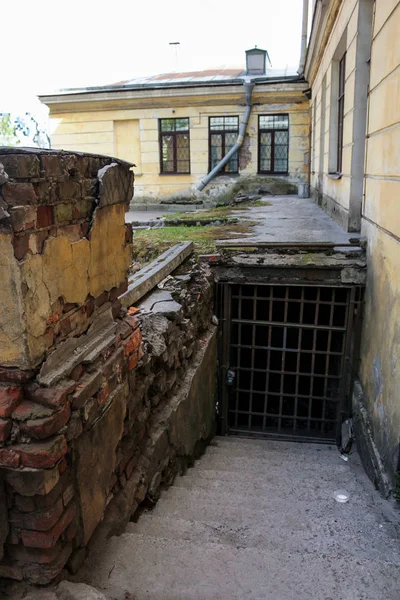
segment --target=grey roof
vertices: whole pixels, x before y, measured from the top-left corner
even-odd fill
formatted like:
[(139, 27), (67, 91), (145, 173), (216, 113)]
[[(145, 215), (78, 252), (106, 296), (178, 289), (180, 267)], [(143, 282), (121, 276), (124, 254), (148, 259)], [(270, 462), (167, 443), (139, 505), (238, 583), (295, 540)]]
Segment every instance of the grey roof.
[[(248, 78), (246, 71), (241, 68), (217, 68), (198, 71), (176, 72), (140, 77), (99, 86), (80, 88), (73, 88), (63, 89), (47, 94), (41, 94), (45, 96), (112, 91), (149, 88), (150, 89), (168, 87), (189, 87), (209, 85), (216, 85), (237, 84)], [(288, 69), (278, 69), (266, 68), (266, 74), (251, 78), (258, 83), (273, 81), (277, 80), (282, 81), (286, 80), (291, 81), (295, 80), (302, 81), (304, 77), (300, 77), (294, 68)]]

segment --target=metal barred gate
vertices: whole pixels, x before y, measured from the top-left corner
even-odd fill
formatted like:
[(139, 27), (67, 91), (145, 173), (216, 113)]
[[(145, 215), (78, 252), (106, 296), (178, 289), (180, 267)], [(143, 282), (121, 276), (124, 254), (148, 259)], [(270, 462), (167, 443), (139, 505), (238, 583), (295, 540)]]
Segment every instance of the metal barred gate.
[(224, 433), (274, 437), (280, 439), (289, 439), (333, 442), (337, 438), (341, 423), (350, 411), (350, 392), (352, 386), (354, 358), (357, 354), (360, 311), (362, 288), (303, 285), (259, 285), (218, 283), (219, 315), (221, 320), (220, 353), (221, 379), (220, 389), (222, 426)]

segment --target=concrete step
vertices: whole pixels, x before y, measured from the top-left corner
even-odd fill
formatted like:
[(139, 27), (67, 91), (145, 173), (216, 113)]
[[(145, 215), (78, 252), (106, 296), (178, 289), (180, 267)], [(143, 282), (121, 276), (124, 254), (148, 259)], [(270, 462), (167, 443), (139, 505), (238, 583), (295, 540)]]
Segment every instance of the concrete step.
[[(361, 494), (351, 492), (351, 504), (341, 505), (336, 502), (333, 495), (336, 488), (330, 488), (316, 489), (312, 495), (300, 494), (294, 489), (291, 494), (283, 493), (278, 490), (265, 494), (254, 493), (250, 490), (245, 494), (203, 489), (189, 489), (173, 487), (164, 493), (152, 511), (156, 516), (172, 516), (191, 519), (216, 521), (230, 519), (236, 523), (246, 519), (246, 525), (253, 524), (257, 526), (260, 522), (272, 522), (281, 517), (288, 514), (301, 521), (308, 521), (311, 513), (314, 518), (339, 518), (346, 519), (346, 511), (348, 515), (356, 508), (362, 510), (369, 508), (368, 500)], [(313, 510), (309, 513), (311, 505)]]
[[(288, 552), (298, 552), (324, 554), (340, 553), (344, 556), (361, 556), (366, 559), (374, 559), (377, 552), (384, 551), (385, 559), (395, 563), (398, 558), (397, 538), (393, 538), (388, 545), (387, 533), (380, 523), (369, 520), (349, 527), (336, 519), (323, 518), (316, 522), (306, 523), (298, 521), (296, 525), (289, 519), (281, 520), (258, 524), (254, 527), (234, 526), (228, 522), (204, 521), (167, 516), (157, 516), (151, 512), (143, 513), (137, 523), (128, 523), (126, 533), (146, 535), (174, 540), (181, 539), (198, 543), (218, 543), (243, 548), (261, 548), (266, 551), (278, 549)], [(359, 543), (362, 535), (370, 536), (370, 544)]]
[[(279, 549), (241, 548), (223, 544), (164, 538), (129, 533), (118, 537), (111, 538), (106, 547), (90, 557), (85, 568), (86, 579), (95, 581), (97, 588), (102, 590), (109, 599), (120, 600), (131, 598), (138, 600), (306, 600), (321, 600), (333, 597), (348, 600), (361, 597), (359, 591), (362, 584), (363, 600), (375, 600), (380, 597), (389, 600), (398, 600), (398, 582), (399, 566), (383, 560), (376, 562), (336, 554), (320, 555), (305, 553), (301, 551), (285, 552)], [(378, 581), (374, 576), (374, 571), (377, 567), (381, 575)]]
[(358, 488), (356, 479), (353, 473), (347, 469), (328, 470), (323, 473), (319, 473), (317, 481), (305, 473), (296, 482), (290, 477), (282, 478), (281, 469), (272, 469), (256, 478), (249, 474), (242, 474), (238, 477), (238, 471), (199, 470), (195, 468), (187, 471), (185, 475), (175, 479), (173, 488), (184, 488), (190, 490), (201, 490), (246, 495), (254, 495), (267, 497), (293, 495), (297, 498), (307, 500), (311, 497), (317, 499), (337, 489), (345, 488), (352, 494), (356, 493)]

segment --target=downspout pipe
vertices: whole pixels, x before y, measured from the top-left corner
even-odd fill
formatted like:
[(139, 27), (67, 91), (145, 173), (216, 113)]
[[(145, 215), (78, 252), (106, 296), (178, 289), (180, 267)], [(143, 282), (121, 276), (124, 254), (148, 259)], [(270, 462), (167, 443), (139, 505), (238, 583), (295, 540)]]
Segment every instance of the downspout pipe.
[(217, 174), (229, 161), (242, 146), (246, 132), (252, 108), (252, 93), (254, 86), (254, 82), (250, 81), (244, 81), (245, 92), (246, 108), (239, 127), (239, 131), (237, 139), (234, 145), (218, 164), (214, 168), (201, 182), (196, 189), (201, 192)]
[(299, 75), (303, 75), (304, 73), (305, 64), (307, 48), (308, 20), (308, 10), (309, 0), (303, 0), (303, 9), (302, 28), (301, 41), (300, 58), (298, 71), (297, 71)]

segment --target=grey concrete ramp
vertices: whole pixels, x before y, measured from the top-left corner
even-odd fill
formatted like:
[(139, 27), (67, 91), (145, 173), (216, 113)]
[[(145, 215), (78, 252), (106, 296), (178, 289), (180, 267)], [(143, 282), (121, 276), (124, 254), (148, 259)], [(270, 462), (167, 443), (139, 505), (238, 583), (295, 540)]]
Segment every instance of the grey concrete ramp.
[[(355, 452), (345, 464), (334, 446), (225, 438), (216, 438), (203, 457), (161, 497), (154, 509), (141, 515), (137, 523), (130, 523), (123, 536), (110, 538), (106, 548), (96, 548), (77, 577), (100, 590), (111, 600), (398, 600), (400, 575), (399, 514), (391, 504), (381, 498), (364, 473)], [(343, 487), (351, 494), (348, 504), (337, 504), (332, 492)]]

